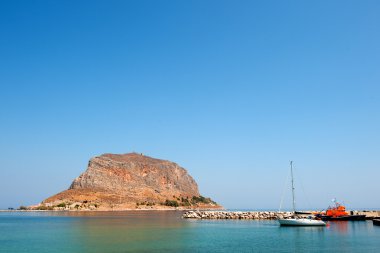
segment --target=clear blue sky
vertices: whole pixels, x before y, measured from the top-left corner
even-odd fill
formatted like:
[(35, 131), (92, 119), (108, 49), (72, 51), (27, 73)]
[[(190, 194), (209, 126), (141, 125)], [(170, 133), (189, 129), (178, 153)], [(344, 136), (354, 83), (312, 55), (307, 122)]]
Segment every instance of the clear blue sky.
[(289, 167), (289, 160), (295, 160), (298, 206), (325, 208), (334, 196), (353, 208), (380, 208), (380, 197), (377, 193), (380, 174), (380, 1), (123, 1), (8, 1), (0, 2), (0, 208), (38, 203), (45, 198), (67, 188), (73, 179), (85, 170), (89, 158), (104, 153), (124, 153), (135, 151), (155, 157), (174, 161), (185, 167), (198, 183), (202, 194), (211, 197), (228, 208), (278, 208)]

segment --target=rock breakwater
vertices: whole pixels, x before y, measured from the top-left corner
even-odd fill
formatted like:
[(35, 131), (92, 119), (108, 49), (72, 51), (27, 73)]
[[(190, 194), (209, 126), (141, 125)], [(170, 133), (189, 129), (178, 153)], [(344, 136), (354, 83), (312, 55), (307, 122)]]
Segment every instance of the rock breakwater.
[(189, 219), (230, 219), (263, 220), (272, 220), (280, 218), (289, 218), (294, 214), (291, 212), (286, 212), (264, 211), (251, 211), (247, 212), (239, 211), (189, 211), (184, 213), (182, 217)]
[[(198, 211), (200, 210), (194, 211), (188, 211), (184, 213), (182, 217), (188, 219), (234, 219), (257, 220), (270, 220), (286, 218), (290, 218), (294, 215), (293, 212), (264, 211)], [(369, 210), (362, 211), (358, 211), (348, 211), (353, 215), (366, 215), (366, 219), (372, 219), (380, 217), (380, 211), (376, 210), (368, 211)], [(318, 211), (307, 211), (302, 214), (301, 213), (297, 214), (298, 217), (302, 217), (304, 218), (314, 214), (318, 213)]]

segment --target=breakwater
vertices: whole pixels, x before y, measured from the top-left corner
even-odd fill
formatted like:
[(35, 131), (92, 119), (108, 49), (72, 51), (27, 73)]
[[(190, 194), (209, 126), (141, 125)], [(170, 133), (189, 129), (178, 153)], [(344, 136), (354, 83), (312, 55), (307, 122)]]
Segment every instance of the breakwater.
[[(188, 219), (235, 219), (258, 220), (272, 220), (276, 219), (289, 218), (293, 216), (293, 212), (264, 211), (204, 211), (200, 211), (189, 211), (184, 213), (181, 217)], [(349, 211), (350, 214), (356, 214), (366, 215), (366, 219), (371, 219), (380, 217), (380, 211)], [(313, 214), (311, 213), (317, 213), (314, 211), (309, 211), (302, 214), (297, 214), (298, 217), (306, 217)]]
[(294, 214), (291, 212), (286, 212), (264, 211), (250, 211), (246, 212), (240, 211), (189, 211), (185, 213), (181, 217), (191, 219), (238, 219), (267, 220), (271, 220), (281, 218), (289, 218)]

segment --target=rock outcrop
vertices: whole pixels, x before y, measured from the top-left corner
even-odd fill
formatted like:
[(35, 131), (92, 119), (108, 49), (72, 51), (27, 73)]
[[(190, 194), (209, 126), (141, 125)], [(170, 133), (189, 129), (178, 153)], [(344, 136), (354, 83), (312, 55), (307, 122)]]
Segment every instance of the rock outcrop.
[(186, 170), (175, 163), (169, 161), (157, 159), (135, 153), (128, 154), (105, 154), (95, 157), (90, 160), (86, 171), (73, 181), (69, 189), (48, 198), (37, 207), (58, 210), (69, 210), (73, 209), (84, 210), (91, 210), (98, 209), (102, 210), (119, 209), (157, 209), (170, 207), (175, 208), (222, 208), (210, 199), (202, 197), (199, 193), (197, 184), (193, 178), (188, 174)]

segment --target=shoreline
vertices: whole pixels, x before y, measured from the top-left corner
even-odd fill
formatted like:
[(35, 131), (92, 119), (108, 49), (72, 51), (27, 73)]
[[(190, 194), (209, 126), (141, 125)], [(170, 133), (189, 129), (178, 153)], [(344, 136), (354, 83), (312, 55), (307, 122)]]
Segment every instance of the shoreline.
[[(286, 211), (260, 210), (241, 211), (237, 210), (216, 209), (208, 208), (187, 208), (189, 209), (181, 208), (141, 208), (137, 209), (131, 208), (126, 208), (124, 209), (96, 209), (92, 210), (88, 209), (75, 210), (71, 209), (67, 210), (16, 210), (0, 209), (0, 213), (37, 212), (53, 212), (57, 213), (70, 212), (78, 213), (85, 212), (119, 212), (142, 211), (179, 211), (184, 212), (183, 218), (196, 219), (273, 219), (279, 216), (291, 216), (293, 213), (290, 211)], [(348, 212), (352, 212), (355, 214), (365, 214), (369, 218), (380, 217), (380, 209), (376, 210), (370, 210), (351, 210)], [(306, 216), (310, 215), (319, 211), (309, 211), (304, 211)]]
[(185, 209), (165, 208), (156, 209), (148, 208), (144, 208), (136, 209), (130, 208), (132, 209), (106, 209), (102, 210), (96, 209), (92, 210), (88, 209), (82, 210), (84, 209), (78, 210), (28, 210), (14, 210), (0, 209), (0, 212), (109, 212), (128, 211), (182, 211), (186, 212), (191, 211), (223, 211), (224, 209), (207, 209), (202, 208), (196, 209)]

